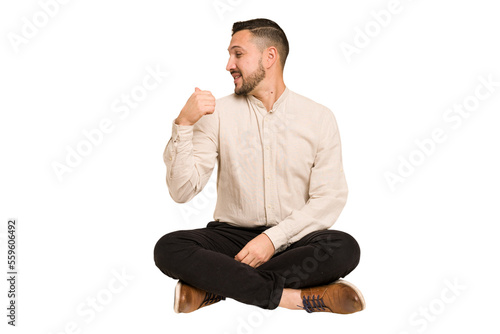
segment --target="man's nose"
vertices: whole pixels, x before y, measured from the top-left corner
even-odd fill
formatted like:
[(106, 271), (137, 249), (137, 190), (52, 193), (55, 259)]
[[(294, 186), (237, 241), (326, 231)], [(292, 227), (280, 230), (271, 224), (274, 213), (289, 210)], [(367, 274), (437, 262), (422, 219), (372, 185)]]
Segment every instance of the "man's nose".
[(231, 57), (230, 57), (226, 66), (226, 70), (229, 71), (236, 69), (236, 67), (234, 61), (233, 62)]

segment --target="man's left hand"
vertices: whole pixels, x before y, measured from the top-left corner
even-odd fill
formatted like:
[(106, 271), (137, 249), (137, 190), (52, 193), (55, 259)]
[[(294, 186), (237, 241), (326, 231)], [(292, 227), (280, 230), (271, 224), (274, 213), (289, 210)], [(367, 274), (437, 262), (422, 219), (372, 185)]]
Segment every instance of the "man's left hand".
[(261, 265), (269, 260), (274, 254), (275, 250), (274, 246), (272, 242), (266, 234), (262, 233), (247, 243), (244, 247), (234, 258), (238, 261), (247, 264), (255, 268)]

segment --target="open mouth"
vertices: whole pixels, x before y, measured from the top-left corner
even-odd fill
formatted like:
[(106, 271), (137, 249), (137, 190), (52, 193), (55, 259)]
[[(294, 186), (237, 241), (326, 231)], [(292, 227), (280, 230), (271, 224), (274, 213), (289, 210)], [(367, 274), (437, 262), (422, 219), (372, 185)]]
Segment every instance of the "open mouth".
[(234, 83), (235, 83), (241, 78), (241, 74), (236, 72), (233, 72), (232, 75), (234, 79)]

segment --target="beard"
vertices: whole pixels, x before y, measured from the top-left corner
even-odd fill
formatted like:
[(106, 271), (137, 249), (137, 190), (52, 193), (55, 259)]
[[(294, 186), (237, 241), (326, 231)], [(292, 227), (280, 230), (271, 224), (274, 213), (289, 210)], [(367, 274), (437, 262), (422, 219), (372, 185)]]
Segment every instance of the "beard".
[[(250, 93), (265, 77), (265, 70), (262, 64), (262, 59), (260, 59), (259, 62), (259, 68), (249, 75), (247, 79), (244, 79), (243, 75), (241, 77), (242, 81), (242, 85), (239, 89), (235, 87), (235, 94), (238, 95), (246, 95)], [(240, 74), (241, 75), (241, 71)]]

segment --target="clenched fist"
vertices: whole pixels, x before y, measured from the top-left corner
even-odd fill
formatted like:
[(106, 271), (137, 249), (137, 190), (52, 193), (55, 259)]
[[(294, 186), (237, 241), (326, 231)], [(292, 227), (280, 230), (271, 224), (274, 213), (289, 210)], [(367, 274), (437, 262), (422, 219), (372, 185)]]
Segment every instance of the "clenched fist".
[(192, 94), (176, 119), (175, 123), (179, 125), (193, 125), (203, 116), (207, 114), (212, 114), (215, 110), (215, 98), (210, 91), (203, 91), (198, 88), (195, 88), (195, 92)]

